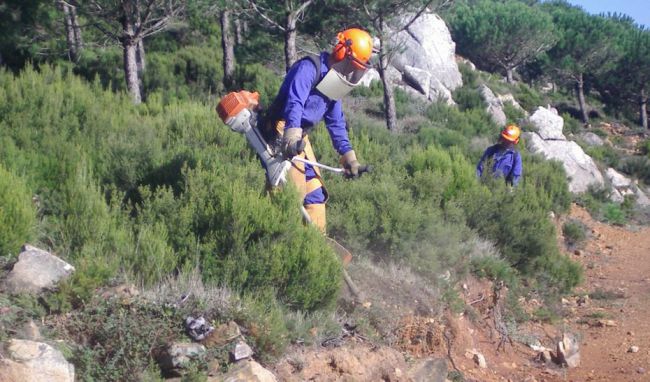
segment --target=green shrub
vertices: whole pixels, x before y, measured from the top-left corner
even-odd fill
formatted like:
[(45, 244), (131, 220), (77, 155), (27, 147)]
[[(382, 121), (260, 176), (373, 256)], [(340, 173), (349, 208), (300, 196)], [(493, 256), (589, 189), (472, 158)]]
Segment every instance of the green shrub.
[(505, 102), (504, 105), (503, 110), (507, 118), (507, 124), (513, 124), (522, 125), (521, 121), (525, 119), (525, 111), (519, 108), (515, 107), (513, 103), (509, 102)]
[(625, 225), (627, 218), (625, 213), (622, 209), (620, 205), (615, 203), (606, 203), (604, 206), (603, 217), (606, 222), (617, 225)]
[(523, 108), (530, 113), (534, 112), (537, 107), (542, 106), (547, 104), (546, 100), (544, 96), (534, 89), (523, 83), (519, 83), (514, 90), (514, 96), (518, 101)]
[(571, 219), (564, 223), (562, 227), (562, 231), (565, 239), (568, 245), (572, 246), (582, 243), (586, 238), (586, 227), (580, 220)]
[(618, 167), (620, 159), (620, 155), (613, 146), (605, 145), (601, 146), (591, 146), (586, 148), (585, 152), (594, 159), (599, 161), (603, 163), (609, 167)]
[(261, 290), (254, 294), (248, 294), (243, 297), (243, 309), (237, 313), (236, 320), (244, 326), (254, 341), (254, 346), (256, 353), (261, 354), (264, 360), (271, 360), (281, 355), (284, 351), (289, 343), (290, 334), (286, 325), (285, 316), (283, 309), (274, 296), (276, 293), (269, 289)]
[(563, 130), (565, 134), (566, 135), (570, 134), (568, 133), (577, 134), (579, 133), (583, 130), (581, 122), (574, 118), (568, 113), (564, 112), (566, 113), (562, 113), (561, 117), (563, 118), (564, 122), (564, 126)]
[(155, 357), (160, 354), (165, 346), (180, 337), (181, 331), (180, 326), (184, 318), (179, 314), (175, 314), (158, 305), (141, 304), (124, 306), (116, 301), (105, 301), (95, 300), (90, 304), (69, 314), (63, 324), (60, 335), (80, 345), (74, 349), (72, 362), (75, 366), (76, 374), (80, 380), (89, 381), (139, 381), (144, 370), (155, 369)]
[(0, 163), (0, 256), (9, 256), (10, 258), (17, 254), (21, 246), (31, 240), (36, 226), (36, 216), (35, 209), (32, 203), (32, 194), (23, 180), (10, 172)]
[(470, 87), (466, 85), (455, 90), (453, 94), (453, 100), (457, 103), (459, 108), (463, 111), (471, 109), (484, 109), (484, 102), (476, 87)]
[(267, 107), (271, 105), (281, 85), (281, 77), (261, 64), (238, 65), (235, 76), (236, 88), (259, 92), (260, 96), (260, 102), (262, 105)]
[(634, 157), (629, 157), (619, 163), (617, 169), (626, 174), (628, 174), (639, 179), (646, 184), (650, 184), (650, 158), (646, 157), (641, 157), (638, 156)]
[(223, 71), (221, 63), (221, 50), (206, 46), (199, 45), (180, 48), (172, 52), (155, 52), (147, 55), (147, 66), (142, 78), (144, 95), (154, 92), (161, 92), (164, 102), (168, 103), (182, 99), (204, 99), (210, 96), (223, 93), (224, 89), (221, 79), (223, 78)]

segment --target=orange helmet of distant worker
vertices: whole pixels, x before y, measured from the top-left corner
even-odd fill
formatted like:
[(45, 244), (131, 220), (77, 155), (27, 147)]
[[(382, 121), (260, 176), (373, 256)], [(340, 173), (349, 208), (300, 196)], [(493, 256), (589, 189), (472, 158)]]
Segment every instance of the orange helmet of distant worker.
[(519, 127), (513, 124), (509, 125), (507, 125), (501, 132), (500, 136), (505, 140), (514, 144), (518, 144), (520, 136), (521, 135), (521, 131)]
[(373, 51), (373, 41), (369, 33), (361, 29), (355, 28), (351, 28), (337, 34), (337, 42), (332, 52), (333, 57), (335, 62), (339, 62), (348, 57), (350, 58), (353, 65), (356, 69), (366, 69), (369, 67), (368, 63)]

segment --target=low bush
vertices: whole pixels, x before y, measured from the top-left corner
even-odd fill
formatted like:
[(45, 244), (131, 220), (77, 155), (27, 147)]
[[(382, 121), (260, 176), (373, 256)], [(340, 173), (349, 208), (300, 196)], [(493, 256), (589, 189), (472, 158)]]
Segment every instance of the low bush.
[(591, 146), (586, 148), (585, 152), (594, 159), (599, 161), (603, 163), (609, 167), (618, 167), (620, 159), (620, 155), (615, 148), (609, 145), (604, 145), (602, 146)]
[(21, 246), (32, 239), (36, 226), (36, 214), (35, 209), (32, 203), (32, 194), (23, 180), (10, 172), (0, 162), (0, 256), (12, 258), (17, 254)]
[(123, 305), (115, 301), (104, 301), (96, 300), (82, 308), (69, 314), (58, 329), (60, 336), (78, 344), (73, 350), (72, 362), (75, 366), (75, 372), (80, 380), (107, 381), (138, 381), (143, 377), (142, 373), (148, 370), (158, 370), (155, 359), (168, 344), (181, 337), (183, 317), (179, 313), (161, 306), (147, 304)]
[(563, 234), (567, 245), (571, 246), (575, 246), (583, 242), (586, 238), (586, 227), (580, 220), (571, 219), (563, 224), (562, 229)]

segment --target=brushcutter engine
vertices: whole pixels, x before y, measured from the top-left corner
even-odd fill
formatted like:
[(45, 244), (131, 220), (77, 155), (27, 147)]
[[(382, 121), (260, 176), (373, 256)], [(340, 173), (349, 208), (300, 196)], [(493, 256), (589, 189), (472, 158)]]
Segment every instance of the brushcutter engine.
[(269, 184), (274, 187), (286, 182), (286, 175), (291, 165), (290, 161), (286, 160), (281, 154), (273, 151), (257, 128), (257, 118), (259, 106), (259, 94), (256, 92), (250, 92), (244, 90), (237, 92), (232, 92), (223, 97), (217, 106), (217, 112), (222, 121), (234, 131), (245, 135), (248, 142), (258, 155), (264, 166)]

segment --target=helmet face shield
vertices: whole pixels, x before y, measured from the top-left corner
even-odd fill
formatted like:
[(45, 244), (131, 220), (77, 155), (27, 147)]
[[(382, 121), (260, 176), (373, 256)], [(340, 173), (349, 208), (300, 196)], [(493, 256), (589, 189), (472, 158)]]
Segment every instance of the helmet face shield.
[(342, 60), (331, 65), (331, 70), (334, 70), (349, 83), (356, 86), (368, 70), (368, 66), (364, 65), (362, 66), (352, 57), (347, 57)]

